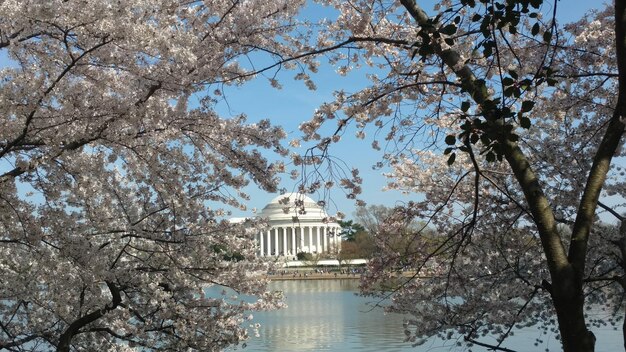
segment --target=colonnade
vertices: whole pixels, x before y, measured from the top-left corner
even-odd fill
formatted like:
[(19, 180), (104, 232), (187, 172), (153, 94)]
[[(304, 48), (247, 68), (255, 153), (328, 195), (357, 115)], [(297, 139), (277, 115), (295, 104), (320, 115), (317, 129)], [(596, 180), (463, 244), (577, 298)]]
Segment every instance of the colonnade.
[(288, 225), (281, 226), (279, 225), (273, 226), (268, 230), (262, 232), (257, 235), (257, 240), (260, 256), (296, 256), (298, 252), (315, 253), (338, 253), (340, 244), (340, 238), (339, 234), (341, 230), (340, 226), (323, 224), (314, 226)]

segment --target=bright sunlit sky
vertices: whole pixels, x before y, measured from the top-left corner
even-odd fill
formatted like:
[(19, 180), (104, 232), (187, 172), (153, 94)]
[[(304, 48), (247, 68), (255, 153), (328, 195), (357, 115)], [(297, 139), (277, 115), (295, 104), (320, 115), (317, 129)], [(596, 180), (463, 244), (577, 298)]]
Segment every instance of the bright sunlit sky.
[[(277, 76), (284, 88), (280, 90), (271, 87), (267, 78), (260, 77), (238, 87), (222, 87), (225, 99), (217, 104), (216, 109), (220, 115), (227, 118), (246, 114), (250, 123), (263, 119), (270, 119), (273, 124), (283, 126), (287, 134), (286, 146), (291, 139), (300, 139), (299, 124), (311, 117), (315, 109), (322, 103), (331, 101), (333, 90), (342, 89), (349, 93), (357, 91), (367, 85), (367, 81), (358, 73), (344, 77), (338, 76), (330, 66), (322, 65), (318, 74), (312, 76), (317, 86), (317, 91), (309, 91), (302, 81), (293, 81), (293, 72), (283, 70)], [(371, 139), (357, 140), (354, 136), (354, 129), (350, 129), (343, 136), (341, 142), (332, 146), (331, 153), (345, 162), (347, 168), (359, 167), (363, 180), (363, 193), (360, 197), (369, 204), (381, 204), (389, 206), (417, 199), (420, 195), (405, 196), (396, 191), (382, 191), (387, 181), (381, 174), (389, 169), (372, 171), (372, 165), (381, 159), (381, 154), (370, 148)], [(558, 4), (559, 17), (563, 23), (578, 19), (591, 7), (600, 7), (601, 2), (580, 0), (560, 0)], [(232, 216), (250, 216), (254, 208), (261, 209), (277, 194), (268, 194), (252, 185), (245, 190), (251, 197), (246, 211), (232, 209)], [(331, 201), (328, 211), (332, 214), (339, 210), (351, 217), (356, 207), (353, 200), (347, 200), (342, 190), (332, 190)], [(333, 11), (323, 10), (318, 6), (306, 8), (300, 16), (310, 18), (319, 18), (333, 15)], [(290, 179), (288, 175), (283, 175), (281, 186), (290, 192), (295, 190), (296, 182)], [(0, 50), (0, 68), (10, 64), (7, 59), (5, 50)], [(431, 9), (434, 1), (418, 1), (424, 9)], [(309, 145), (304, 145), (295, 151), (304, 152)], [(330, 123), (327, 130), (335, 129), (336, 125)]]
[[(223, 117), (234, 116), (242, 113), (246, 114), (251, 122), (268, 117), (274, 124), (282, 125), (288, 134), (287, 141), (300, 137), (298, 127), (300, 123), (312, 117), (314, 110), (323, 103), (333, 101), (333, 90), (342, 89), (348, 92), (354, 92), (366, 86), (367, 82), (359, 73), (341, 77), (330, 67), (322, 65), (318, 74), (313, 76), (318, 89), (313, 92), (307, 89), (303, 82), (291, 79), (293, 73), (288, 71), (281, 72), (278, 77), (284, 89), (278, 90), (272, 88), (266, 78), (261, 77), (242, 86), (225, 88), (225, 94), (228, 104), (224, 102), (218, 105), (218, 111)], [(363, 178), (363, 194), (359, 197), (369, 204), (380, 204), (389, 206), (418, 199), (419, 195), (413, 194), (408, 196), (396, 191), (382, 191), (388, 180), (381, 174), (389, 169), (372, 170), (372, 165), (380, 160), (382, 154), (370, 148), (371, 139), (357, 140), (354, 136), (354, 128), (343, 135), (341, 142), (332, 146), (331, 153), (344, 161), (349, 168), (358, 167)], [(568, 22), (578, 19), (591, 8), (600, 6), (603, 2), (579, 0), (558, 1), (559, 20)], [(250, 209), (254, 208), (261, 209), (275, 196), (249, 186), (247, 190), (251, 197), (248, 211), (233, 210), (234, 216), (246, 216), (251, 214)], [(328, 210), (331, 214), (337, 211), (344, 212), (350, 219), (356, 208), (354, 201), (347, 199), (341, 190), (334, 190), (331, 194), (332, 202)], [(316, 18), (332, 15), (331, 11), (321, 12), (319, 8), (310, 8), (303, 11), (302, 16), (312, 16)], [(297, 183), (285, 175), (281, 186), (290, 191), (294, 191)], [(417, 1), (426, 9), (431, 9), (435, 1)], [(299, 151), (304, 152), (308, 146), (303, 143)], [(327, 127), (336, 128), (332, 120)]]

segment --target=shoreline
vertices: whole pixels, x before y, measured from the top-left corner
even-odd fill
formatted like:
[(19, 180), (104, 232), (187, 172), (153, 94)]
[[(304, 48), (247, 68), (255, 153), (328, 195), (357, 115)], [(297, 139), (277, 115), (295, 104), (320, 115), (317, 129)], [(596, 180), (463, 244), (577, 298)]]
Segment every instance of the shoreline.
[(285, 274), (280, 274), (268, 275), (265, 277), (271, 281), (279, 281), (302, 280), (325, 280), (344, 279), (348, 279), (357, 280), (361, 278), (361, 274), (343, 273), (310, 273), (302, 274), (300, 273), (296, 274), (289, 273)]
[[(350, 273), (333, 272), (315, 273), (308, 272), (304, 273), (295, 271), (297, 272), (290, 272), (268, 275), (264, 277), (271, 281), (278, 281), (301, 280), (324, 280), (345, 279), (356, 280), (360, 279), (362, 273), (358, 272)], [(401, 273), (398, 277), (411, 278), (415, 278), (415, 271), (406, 271)], [(418, 278), (427, 278), (422, 276), (421, 276)]]

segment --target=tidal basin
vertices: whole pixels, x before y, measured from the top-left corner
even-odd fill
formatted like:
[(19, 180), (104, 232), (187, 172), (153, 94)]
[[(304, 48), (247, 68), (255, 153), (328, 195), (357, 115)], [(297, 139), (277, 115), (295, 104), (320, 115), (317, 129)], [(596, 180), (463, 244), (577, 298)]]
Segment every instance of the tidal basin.
[[(457, 346), (457, 340), (442, 341), (434, 338), (419, 346), (413, 347), (404, 341), (403, 316), (395, 314), (385, 314), (372, 298), (354, 295), (358, 290), (358, 280), (350, 279), (332, 279), (330, 280), (295, 280), (271, 282), (270, 289), (284, 291), (288, 308), (275, 311), (254, 313), (254, 321), (261, 324), (258, 337), (252, 336), (246, 343), (246, 347), (239, 346), (228, 350), (264, 352), (277, 351), (373, 351), (423, 352), (428, 351), (470, 351), (465, 345)], [(561, 351), (561, 345), (550, 335), (544, 335), (539, 331), (530, 329), (515, 332), (504, 346), (516, 351)], [(623, 350), (620, 327), (615, 331), (613, 327), (608, 326), (593, 330), (598, 340), (596, 351), (612, 351)], [(485, 351), (485, 348), (474, 346), (471, 351)], [(535, 344), (537, 338), (541, 339), (544, 343)]]

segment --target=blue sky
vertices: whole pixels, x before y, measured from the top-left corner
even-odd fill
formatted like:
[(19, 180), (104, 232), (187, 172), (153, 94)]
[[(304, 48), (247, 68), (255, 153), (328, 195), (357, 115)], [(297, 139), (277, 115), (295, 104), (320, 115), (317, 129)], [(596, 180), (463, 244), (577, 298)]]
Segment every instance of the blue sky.
[[(234, 116), (244, 112), (251, 122), (268, 117), (274, 124), (282, 125), (288, 134), (287, 141), (299, 137), (298, 125), (311, 117), (315, 109), (324, 102), (332, 101), (334, 89), (342, 89), (352, 93), (368, 85), (359, 73), (342, 77), (334, 73), (331, 67), (322, 65), (318, 74), (313, 76), (317, 86), (317, 91), (309, 91), (301, 81), (295, 81), (291, 79), (292, 72), (283, 72), (280, 76), (283, 87), (280, 91), (272, 88), (267, 80), (263, 78), (249, 82), (242, 86), (224, 88), (228, 104), (222, 102), (216, 107), (221, 116)], [(354, 128), (344, 135), (340, 143), (334, 145), (331, 153), (344, 160), (348, 166), (359, 168), (364, 179), (362, 199), (369, 204), (381, 204), (389, 206), (419, 199), (419, 195), (415, 194), (408, 196), (396, 191), (382, 191), (387, 181), (381, 174), (389, 169), (372, 170), (371, 166), (381, 159), (382, 154), (370, 148), (371, 139), (358, 140), (353, 136)], [(600, 6), (603, 2), (576, 0), (560, 1), (558, 3), (559, 19), (568, 22), (578, 19), (591, 8)], [(344, 194), (339, 190), (334, 190), (331, 196), (334, 203), (329, 210), (329, 214), (339, 210), (351, 217), (356, 207), (354, 201), (346, 199)], [(248, 207), (261, 209), (274, 195), (249, 187), (248, 192), (252, 195)], [(294, 189), (296, 183), (285, 176), (281, 186), (290, 191)], [(317, 8), (302, 13), (307, 16), (322, 17)], [(435, 2), (430, 0), (420, 2), (425, 9), (430, 9)], [(232, 210), (235, 216), (250, 216), (250, 212)], [(298, 149), (304, 152), (305, 147)], [(329, 123), (329, 127), (336, 127)]]
[[(298, 128), (300, 123), (310, 118), (317, 107), (324, 102), (331, 101), (333, 91), (340, 88), (350, 92), (354, 92), (366, 86), (367, 82), (359, 74), (342, 77), (334, 73), (334, 69), (323, 64), (318, 74), (312, 76), (318, 88), (315, 92), (308, 90), (302, 81), (292, 80), (293, 72), (283, 71), (278, 76), (283, 86), (280, 90), (271, 87), (267, 79), (260, 77), (241, 86), (223, 88), (225, 99), (217, 104), (216, 109), (223, 118), (246, 114), (250, 123), (263, 119), (270, 119), (273, 124), (282, 125), (288, 135), (285, 143), (300, 136)], [(371, 166), (381, 158), (381, 153), (370, 148), (371, 139), (363, 141), (353, 138), (353, 129), (344, 134), (340, 143), (333, 145), (332, 154), (344, 161), (349, 168), (355, 167), (360, 169), (364, 181), (362, 199), (369, 204), (383, 204), (389, 206), (418, 199), (419, 195), (406, 196), (394, 191), (381, 192), (387, 181), (382, 175), (387, 169), (373, 171)], [(601, 2), (577, 0), (558, 1), (560, 18), (569, 21), (579, 18), (591, 7), (599, 7)], [(346, 199), (341, 190), (334, 190), (331, 196), (330, 214), (340, 210), (350, 217), (355, 209), (354, 201)], [(251, 186), (245, 190), (252, 196), (247, 208), (261, 208), (276, 195), (267, 193)], [(304, 10), (302, 16), (319, 18), (333, 13), (320, 10), (319, 6)], [(297, 183), (284, 174), (282, 186), (290, 192), (295, 189)], [(5, 50), (0, 50), (0, 68), (9, 65)], [(250, 211), (241, 211), (233, 208), (233, 216), (244, 216), (251, 215)], [(431, 8), (434, 1), (421, 2), (426, 10)], [(304, 152), (306, 145), (296, 150)], [(335, 128), (330, 123), (328, 128)]]
[[(250, 122), (268, 118), (275, 124), (281, 125), (287, 134), (286, 142), (300, 137), (299, 124), (311, 118), (315, 109), (325, 102), (333, 101), (333, 91), (339, 87), (350, 92), (354, 92), (366, 86), (367, 82), (357, 75), (344, 77), (337, 75), (329, 68), (323, 65), (319, 74), (313, 76), (317, 86), (317, 91), (309, 91), (301, 81), (294, 81), (290, 78), (291, 72), (285, 72), (281, 81), (284, 87), (280, 90), (273, 89), (267, 80), (262, 78), (248, 83), (240, 87), (224, 88), (227, 102), (219, 102), (217, 109), (221, 116), (233, 116), (243, 113), (247, 115)], [(396, 192), (380, 192), (386, 182), (380, 171), (372, 171), (371, 166), (381, 159), (382, 154), (370, 148), (371, 141), (354, 139), (354, 129), (350, 129), (343, 136), (341, 142), (332, 145), (331, 154), (344, 161), (348, 168), (356, 167), (360, 169), (363, 179), (364, 199), (367, 203), (392, 205), (398, 200), (409, 200)], [(354, 201), (346, 199), (344, 194), (339, 190), (333, 190), (331, 200), (337, 204), (330, 207), (329, 212), (341, 211), (349, 215), (354, 211)], [(252, 196), (249, 204), (250, 208), (261, 208), (275, 196), (249, 187), (248, 191)], [(288, 175), (284, 175), (282, 186), (292, 192), (297, 183), (291, 180)], [(301, 147), (293, 150), (304, 153), (310, 144), (303, 142)], [(337, 126), (331, 121), (324, 129), (329, 133)], [(234, 211), (239, 216), (245, 216), (246, 212)]]

